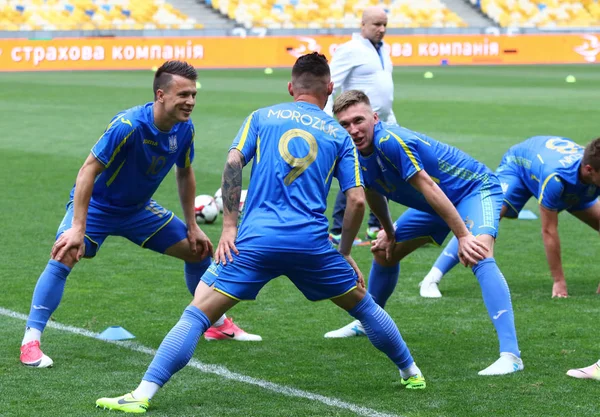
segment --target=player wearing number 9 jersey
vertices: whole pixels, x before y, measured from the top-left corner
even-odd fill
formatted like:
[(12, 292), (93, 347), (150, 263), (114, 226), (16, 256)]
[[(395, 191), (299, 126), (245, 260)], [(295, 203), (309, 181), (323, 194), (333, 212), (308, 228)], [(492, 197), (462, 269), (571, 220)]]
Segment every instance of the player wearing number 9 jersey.
[[(97, 401), (97, 406), (133, 412), (143, 412), (148, 406), (148, 400), (179, 370), (191, 359), (200, 336), (214, 320), (241, 300), (252, 300), (266, 283), (281, 275), (287, 276), (310, 301), (329, 299), (362, 322), (372, 343), (389, 357), (400, 370), (403, 384), (409, 388), (425, 388), (425, 382), (395, 324), (387, 313), (377, 305), (365, 290), (362, 275), (350, 255), (353, 241), (360, 227), (365, 207), (365, 199), (357, 152), (349, 136), (336, 121), (322, 111), (332, 90), (329, 68), (323, 55), (315, 53), (301, 56), (294, 65), (288, 91), (294, 98), (294, 103), (278, 105), (255, 111), (244, 122), (229, 152), (223, 175), (222, 189), (224, 210), (223, 232), (215, 255), (215, 262), (203, 276), (191, 305), (186, 308), (180, 320), (165, 338), (138, 388), (130, 394), (114, 398), (102, 398)], [(325, 214), (327, 196), (333, 177), (337, 178), (348, 200), (339, 252), (334, 249), (328, 238), (328, 223)], [(242, 169), (252, 159), (253, 164), (244, 217), (237, 237), (237, 221), (242, 182)]]

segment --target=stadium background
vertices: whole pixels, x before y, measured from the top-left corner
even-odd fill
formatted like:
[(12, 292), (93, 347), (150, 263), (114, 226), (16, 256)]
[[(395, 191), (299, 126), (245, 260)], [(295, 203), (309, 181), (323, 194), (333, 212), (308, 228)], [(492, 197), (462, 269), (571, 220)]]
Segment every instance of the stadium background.
[[(147, 354), (86, 337), (118, 324), (135, 334), (137, 343), (155, 349), (189, 300), (180, 262), (144, 251), (119, 238), (109, 239), (96, 259), (82, 262), (71, 276), (54, 323), (73, 328), (49, 328), (44, 339), (47, 352), (57, 362), (54, 370), (31, 370), (18, 365), (18, 346), (33, 287), (47, 257), (77, 170), (109, 120), (117, 111), (151, 100), (152, 68), (171, 58), (185, 59), (198, 66), (201, 86), (193, 118), (199, 132), (194, 165), (198, 179), (198, 194), (213, 194), (219, 186), (226, 150), (245, 116), (258, 107), (289, 100), (285, 89), (290, 67), (297, 55), (319, 49), (328, 56), (359, 27), (361, 9), (376, 1), (224, 0), (208, 2), (189, 0), (0, 0), (0, 186), (3, 211), (0, 258), (0, 416), (63, 416), (102, 415), (92, 405), (98, 396), (117, 395), (135, 386), (150, 359)], [(551, 286), (537, 220), (502, 222), (496, 257), (511, 287), (526, 372), (506, 377), (482, 378), (475, 373), (496, 358), (496, 341), (475, 279), (469, 270), (455, 270), (441, 286), (444, 299), (422, 300), (416, 287), (440, 251), (431, 246), (403, 260), (399, 286), (386, 307), (398, 323), (428, 381), (428, 389), (418, 393), (401, 391), (395, 370), (364, 339), (325, 341), (321, 334), (347, 323), (347, 316), (327, 303), (310, 304), (285, 279), (276, 280), (265, 289), (258, 302), (239, 305), (231, 313), (247, 330), (264, 336), (260, 344), (200, 344), (195, 357), (205, 363), (225, 366), (229, 372), (209, 373), (193, 368), (182, 371), (155, 400), (152, 414), (158, 416), (342, 416), (365, 415), (428, 416), (592, 416), (600, 414), (598, 384), (566, 378), (565, 370), (598, 360), (598, 298), (597, 235), (567, 215), (560, 215), (563, 261), (571, 298), (551, 300)], [(389, 0), (381, 3), (389, 10), (388, 42), (395, 67), (395, 111), (401, 124), (459, 147), (493, 168), (508, 147), (534, 134), (564, 135), (582, 144), (598, 136), (597, 98), (600, 93), (597, 56), (600, 51), (600, 5), (597, 1), (517, 0)], [(159, 189), (156, 199), (180, 215), (173, 177)], [(357, 247), (353, 253), (366, 274), (371, 264), (368, 248)], [(219, 237), (220, 222), (203, 228), (215, 243)], [(247, 376), (275, 384), (273, 390), (251, 384)], [(534, 201), (525, 207), (539, 214)], [(433, 72), (434, 78), (424, 79), (424, 71)], [(302, 397), (290, 387), (311, 394)], [(394, 216), (403, 208), (392, 206)], [(565, 82), (570, 74), (577, 82)]]

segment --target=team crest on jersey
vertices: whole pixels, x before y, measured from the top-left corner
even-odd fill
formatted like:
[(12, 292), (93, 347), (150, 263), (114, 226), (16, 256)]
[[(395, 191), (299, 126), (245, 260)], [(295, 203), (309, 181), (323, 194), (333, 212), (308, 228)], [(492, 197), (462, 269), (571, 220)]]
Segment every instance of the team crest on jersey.
[(376, 160), (382, 172), (385, 172), (386, 170), (386, 168), (380, 159), (378, 155), (376, 158)]
[(171, 137), (170, 135), (168, 139), (169, 143), (169, 153), (175, 153), (177, 150), (177, 137), (176, 135), (172, 135)]

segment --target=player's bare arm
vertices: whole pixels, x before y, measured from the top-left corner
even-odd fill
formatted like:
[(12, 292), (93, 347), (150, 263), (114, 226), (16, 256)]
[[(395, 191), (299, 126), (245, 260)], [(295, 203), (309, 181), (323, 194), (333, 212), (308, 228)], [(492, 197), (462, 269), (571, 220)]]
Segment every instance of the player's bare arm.
[[(95, 179), (104, 169), (104, 165), (98, 161), (94, 155), (90, 154), (78, 172), (75, 191), (73, 199), (74, 209), (72, 227), (64, 232), (55, 243), (52, 248), (51, 254), (51, 258), (60, 261), (66, 262), (72, 265), (66, 265), (71, 267), (83, 257), (85, 248), (84, 241), (87, 214)], [(68, 259), (67, 253), (71, 253), (74, 259)]]
[(186, 168), (176, 167), (176, 179), (178, 187), (178, 191), (186, 225), (188, 232), (188, 239), (191, 251), (194, 255), (199, 251), (202, 256), (206, 255), (210, 256), (213, 252), (213, 247), (211, 241), (199, 227), (195, 219), (194, 202), (196, 190), (196, 184), (194, 172), (191, 166)]
[(338, 250), (346, 259), (350, 264), (357, 274), (360, 285), (364, 288), (364, 279), (362, 274), (356, 263), (351, 257), (351, 251), (354, 239), (358, 233), (360, 229), (364, 215), (365, 207), (365, 194), (362, 187), (354, 187), (345, 191), (347, 202), (346, 210), (344, 214), (341, 238)]
[(543, 242), (550, 271), (553, 281), (552, 297), (566, 298), (568, 295), (567, 287), (562, 266), (560, 238), (558, 232), (558, 212), (547, 209), (540, 205), (540, 210)]
[(414, 175), (408, 180), (409, 184), (419, 191), (425, 198), (428, 203), (436, 212), (448, 225), (459, 241), (459, 257), (464, 266), (470, 266), (485, 258), (489, 250), (483, 243), (479, 241), (470, 233), (460, 215), (452, 203), (439, 187), (423, 169)]
[(388, 204), (386, 199), (384, 196), (373, 190), (367, 189), (365, 193), (367, 201), (371, 210), (379, 220), (384, 232), (380, 232), (381, 237), (378, 237), (373, 243), (371, 250), (373, 252), (383, 250), (386, 252), (386, 260), (392, 260), (393, 252), (395, 244), (395, 233), (393, 221), (390, 214)]
[(225, 265), (227, 261), (233, 261), (231, 251), (239, 253), (235, 245), (235, 241), (237, 234), (237, 223), (239, 215), (239, 205), (242, 188), (242, 171), (245, 164), (245, 160), (243, 154), (235, 148), (229, 151), (222, 178), (222, 185), (223, 211), (224, 215), (223, 220), (223, 231), (215, 255), (215, 260), (217, 263), (221, 262)]

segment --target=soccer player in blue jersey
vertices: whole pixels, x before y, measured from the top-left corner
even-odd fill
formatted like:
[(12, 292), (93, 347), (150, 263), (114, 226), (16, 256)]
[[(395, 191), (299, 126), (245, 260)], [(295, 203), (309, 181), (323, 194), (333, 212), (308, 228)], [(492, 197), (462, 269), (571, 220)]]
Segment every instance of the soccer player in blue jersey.
[[(98, 399), (97, 406), (129, 412), (144, 412), (154, 394), (179, 370), (184, 367), (193, 355), (199, 337), (217, 317), (242, 300), (254, 300), (262, 287), (271, 280), (281, 275), (287, 276), (308, 299), (313, 301), (329, 299), (362, 322), (372, 343), (389, 357), (399, 369), (403, 384), (412, 389), (425, 388), (425, 382), (395, 324), (387, 313), (377, 305), (365, 290), (361, 273), (351, 256), (352, 243), (360, 228), (365, 208), (364, 193), (356, 149), (348, 135), (334, 119), (322, 111), (332, 90), (329, 67), (323, 54), (313, 53), (298, 58), (292, 70), (292, 79), (287, 88), (294, 101), (257, 110), (245, 120), (229, 151), (223, 175), (222, 189), (224, 210), (223, 230), (215, 255), (215, 262), (204, 275), (190, 306), (186, 308), (180, 320), (165, 338), (137, 390), (120, 397)], [(328, 221), (325, 215), (327, 197), (333, 177), (337, 178), (348, 202), (338, 252), (328, 239)], [(237, 228), (238, 208), (242, 182), (242, 168), (252, 160), (252, 172), (241, 226)]]
[[(418, 248), (429, 242), (441, 244), (451, 229), (459, 239), (459, 257), (464, 264), (471, 267), (482, 289), (483, 299), (498, 335), (500, 347), (500, 358), (487, 368), (479, 372), (480, 375), (500, 375), (524, 369), (518, 346), (511, 302), (508, 286), (493, 257), (493, 246), (497, 231), (502, 198), (502, 191), (499, 181), (487, 167), (461, 151), (424, 135), (399, 126), (381, 122), (371, 108), (368, 97), (361, 91), (351, 90), (345, 92), (336, 99), (333, 110), (339, 122), (351, 135), (360, 153), (360, 161), (366, 188), (367, 202), (382, 223), (383, 228), (372, 248), (374, 256), (368, 284), (370, 294), (380, 306), (384, 307), (397, 283), (402, 259)], [(361, 323), (356, 321), (340, 329), (327, 333), (324, 337), (347, 337), (363, 335), (365, 330)], [(410, 208), (393, 224), (387, 207), (385, 197)], [(392, 256), (386, 256), (391, 250)]]
[[(50, 317), (61, 301), (67, 277), (76, 263), (83, 257), (93, 259), (108, 235), (122, 236), (140, 246), (184, 260), (186, 282), (192, 295), (200, 279), (210, 264), (213, 250), (211, 242), (196, 224), (194, 206), (196, 184), (192, 164), (194, 157), (194, 128), (190, 116), (195, 105), (197, 73), (192, 65), (178, 61), (169, 61), (159, 68), (154, 77), (155, 101), (119, 113), (111, 121), (106, 130), (94, 146), (79, 172), (66, 209), (66, 214), (58, 229), (50, 260), (37, 282), (21, 350), (20, 360), (25, 365), (42, 368), (51, 366), (54, 362), (40, 350), (41, 335)], [(185, 222), (153, 200), (152, 195), (175, 163), (176, 177)], [(221, 318), (222, 325), (231, 330), (231, 319)], [(236, 331), (247, 338), (256, 339), (260, 337)]]
[[(516, 218), (523, 207), (532, 196), (538, 200), (541, 219), (543, 241), (551, 275), (553, 279), (552, 297), (568, 297), (568, 292), (561, 260), (560, 241), (558, 231), (558, 213), (565, 210), (598, 232), (600, 224), (600, 202), (596, 199), (600, 193), (600, 138), (593, 140), (584, 148), (567, 138), (551, 136), (535, 136), (510, 148), (503, 158), (496, 172), (504, 190), (504, 200), (500, 217)], [(421, 284), (421, 296), (436, 298), (441, 297), (438, 286), (442, 277), (456, 265), (456, 240), (452, 239)]]

